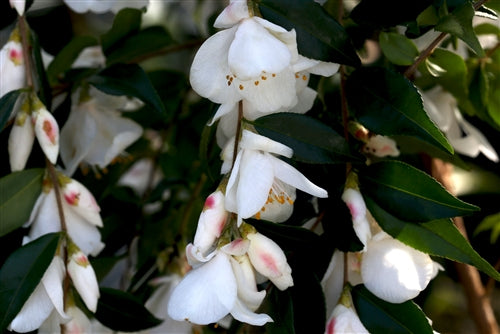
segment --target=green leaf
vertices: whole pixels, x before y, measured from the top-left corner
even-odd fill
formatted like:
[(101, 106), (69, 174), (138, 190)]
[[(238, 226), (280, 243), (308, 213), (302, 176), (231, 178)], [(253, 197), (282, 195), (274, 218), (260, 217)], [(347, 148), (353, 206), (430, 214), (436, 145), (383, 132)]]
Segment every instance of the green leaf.
[(14, 90), (7, 93), (1, 97), (0, 102), (0, 132), (3, 130), (11, 115), (13, 111), (13, 109), (20, 94), (22, 93), (23, 89), (17, 89), (19, 90)]
[(273, 322), (269, 322), (265, 324), (265, 333), (272, 334), (295, 334), (294, 322), (293, 303), (289, 290), (281, 291), (276, 288), (271, 288), (261, 307), (256, 311), (259, 313), (267, 313), (273, 320)]
[(90, 36), (76, 36), (58, 53), (49, 65), (47, 69), (47, 74), (49, 82), (53, 84), (53, 83), (57, 82), (57, 76), (71, 68), (71, 67), (74, 62), (78, 57), (83, 49), (88, 47), (97, 45), (98, 43), (97, 38)]
[(160, 98), (151, 83), (147, 75), (139, 65), (133, 64), (115, 64), (92, 76), (88, 80), (88, 82), (100, 90), (108, 94), (115, 95), (123, 95), (136, 97), (148, 105), (161, 114), (165, 114), (165, 108)]
[(297, 43), (299, 53), (304, 56), (310, 58), (354, 66), (360, 66), (360, 61), (345, 29), (318, 4), (312, 1), (294, 0), (258, 0), (259, 10), (264, 18), (288, 30), (295, 29), (297, 36)]
[(368, 209), (383, 230), (393, 237), (399, 240), (405, 244), (430, 255), (442, 257), (451, 260), (472, 265), (498, 281), (500, 281), (500, 274), (485, 260), (477, 253), (454, 225), (450, 219), (445, 219), (435, 220), (423, 223), (418, 223), (405, 222), (394, 216), (382, 208), (369, 196), (365, 196), (365, 201)]
[(19, 312), (40, 281), (51, 262), (54, 257), (60, 238), (60, 233), (49, 233), (19, 248), (10, 255), (5, 262), (0, 270), (0, 332), (4, 332), (7, 327)]
[(361, 68), (353, 72), (348, 78), (346, 83), (348, 104), (360, 123), (375, 133), (388, 136), (395, 135), (407, 135), (417, 137), (453, 154), (453, 149), (442, 133), (430, 119), (424, 110), (421, 96), (414, 85), (402, 75), (384, 68), (376, 67), (369, 68)]
[(111, 29), (106, 33), (101, 36), (101, 43), (104, 54), (107, 56), (112, 53), (114, 48), (120, 42), (125, 40), (131, 35), (137, 33), (140, 29), (141, 25), (142, 11), (137, 9), (125, 8), (119, 11), (114, 20)]
[(47, 109), (47, 110), (51, 110), (52, 100), (52, 92), (45, 69), (41, 53), (41, 48), (38, 37), (35, 32), (31, 30), (30, 32), (32, 47), (32, 61), (35, 69), (34, 76), (35, 85), (38, 89), (37, 95)]
[(379, 43), (382, 51), (387, 58), (393, 63), (397, 65), (407, 66), (412, 64), (417, 56), (418, 56), (419, 52), (415, 44), (411, 40), (404, 36), (396, 33), (388, 32), (381, 32), (379, 35)]
[(351, 11), (350, 16), (356, 23), (378, 27), (389, 27), (413, 21), (417, 18), (420, 13), (434, 2), (431, 0), (408, 1), (394, 0), (386, 0), (382, 1), (376, 0), (363, 0)]
[(461, 39), (480, 57), (484, 57), (485, 54), (473, 29), (472, 20), (475, 14), (475, 11), (471, 2), (467, 1), (455, 9), (449, 14), (441, 18), (435, 28), (438, 31), (448, 33)]
[(383, 208), (400, 219), (415, 222), (422, 222), (436, 219), (467, 215), (477, 211), (478, 207), (467, 203), (453, 196), (439, 183), (429, 175), (403, 162), (394, 160), (375, 163), (359, 172), (360, 185), (362, 192), (374, 200)]
[(163, 27), (157, 26), (149, 27), (134, 34), (122, 41), (116, 44), (108, 54), (106, 60), (107, 64), (135, 62), (141, 61), (142, 57), (146, 57), (171, 44), (173, 41), (171, 37)]
[(294, 152), (294, 158), (299, 161), (310, 163), (342, 163), (356, 161), (363, 161), (362, 157), (350, 151), (349, 147), (345, 139), (332, 129), (321, 122), (306, 115), (291, 113), (276, 113), (259, 118), (252, 122), (258, 133), (292, 148)]
[(353, 302), (360, 319), (368, 331), (373, 334), (384, 334), (388, 333), (401, 334), (411, 334), (409, 333), (422, 334), (427, 333), (432, 334), (433, 330), (421, 308), (412, 301), (408, 301), (398, 304), (389, 303), (375, 296), (363, 285), (356, 285), (351, 291)]
[(499, 213), (491, 215), (488, 216), (483, 219), (474, 232), (474, 236), (481, 232), (489, 230), (491, 230), (490, 242), (493, 244), (495, 243), (500, 235), (500, 211)]
[(100, 296), (95, 316), (97, 320), (107, 327), (116, 331), (133, 332), (142, 330), (159, 325), (162, 321), (149, 312), (143, 305), (144, 304), (133, 295), (119, 290), (108, 288), (100, 288)]
[(42, 190), (42, 178), (44, 173), (44, 169), (30, 169), (26, 170), (14, 172), (0, 179), (0, 237), (20, 227), (28, 221), (33, 207)]

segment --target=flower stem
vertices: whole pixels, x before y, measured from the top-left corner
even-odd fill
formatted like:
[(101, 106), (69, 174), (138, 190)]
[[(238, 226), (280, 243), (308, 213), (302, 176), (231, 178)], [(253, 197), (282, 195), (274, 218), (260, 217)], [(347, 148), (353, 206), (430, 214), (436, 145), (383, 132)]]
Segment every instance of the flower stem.
[(231, 170), (233, 168), (235, 163), (238, 152), (239, 140), (241, 136), (242, 128), (241, 126), (243, 118), (243, 102), (241, 99), (238, 103), (238, 117), (236, 130), (235, 137), (235, 141), (233, 151), (233, 157)]
[(32, 70), (31, 59), (31, 45), (29, 41), (29, 28), (26, 21), (24, 16), (20, 17), (18, 22), (19, 26), (19, 30), (23, 52), (23, 58), (25, 66), (25, 73), (27, 86), (30, 88), (33, 88)]

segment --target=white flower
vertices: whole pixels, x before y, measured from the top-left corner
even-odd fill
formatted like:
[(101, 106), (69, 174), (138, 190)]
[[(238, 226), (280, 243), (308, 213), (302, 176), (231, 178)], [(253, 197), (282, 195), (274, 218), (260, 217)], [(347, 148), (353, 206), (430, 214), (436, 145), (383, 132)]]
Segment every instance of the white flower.
[(368, 242), (366, 252), (362, 254), (361, 269), (361, 273), (363, 282), (367, 288), (376, 296), (386, 301), (393, 303), (401, 303), (414, 298), (423, 290), (426, 288), (431, 279), (435, 277), (438, 271), (441, 267), (431, 259), (429, 255), (424, 253), (404, 244), (398, 240), (393, 238), (384, 232), (379, 232)]
[(16, 115), (16, 117), (10, 133), (8, 142), (9, 160), (10, 166), (12, 171), (19, 171), (24, 169), (32, 149), (35, 138), (35, 134), (30, 114), (22, 109)]
[[(102, 99), (93, 97), (88, 100), (72, 106), (70, 116), (61, 131), (61, 157), (66, 167), (67, 175), (72, 175), (81, 162), (91, 165), (95, 165), (101, 168), (105, 168), (108, 164), (141, 136), (143, 131), (141, 126), (129, 119), (122, 117), (119, 111), (110, 106), (99, 103)], [(109, 101), (113, 104), (116, 98), (109, 95)]]
[(10, 4), (12, 8), (15, 8), (18, 13), (19, 16), (22, 16), (24, 13), (25, 6), (26, 0), (9, 0)]
[[(0, 98), (4, 96), (8, 92), (22, 88), (26, 86), (26, 77), (24, 59), (22, 46), (20, 42), (19, 30), (16, 27), (11, 34), (8, 42), (0, 49)], [(15, 3), (17, 10), (18, 2)]]
[(110, 11), (116, 13), (120, 10), (124, 8), (143, 8), (148, 6), (150, 0), (125, 0), (127, 1), (119, 0), (63, 0), (69, 8), (78, 13), (92, 12), (97, 13), (104, 13)]
[(260, 233), (250, 233), (245, 237), (250, 241), (250, 245), (248, 249), (248, 256), (254, 268), (262, 275), (270, 279), (277, 288), (281, 290), (285, 290), (289, 287), (293, 286), (293, 280), (291, 274), (291, 269), (287, 261), (287, 259), (282, 249), (272, 240)]
[(371, 154), (378, 157), (383, 157), (390, 156), (397, 157), (400, 153), (394, 140), (386, 136), (379, 135), (375, 135), (368, 138), (368, 140), (363, 147), (364, 152)]
[(499, 161), (498, 155), (485, 136), (476, 128), (464, 119), (460, 111), (457, 106), (457, 101), (451, 94), (445, 91), (439, 86), (423, 93), (422, 96), (425, 110), (429, 116), (444, 133), (452, 146), (459, 153), (471, 157), (477, 157), (481, 152), (489, 159), (495, 162)]
[(97, 279), (94, 271), (86, 255), (78, 249), (71, 254), (70, 253), (67, 269), (69, 275), (77, 291), (87, 307), (90, 311), (95, 312), (97, 308), (97, 304), (100, 294)]
[[(253, 216), (263, 211), (275, 209), (273, 213), (269, 213), (268, 219), (276, 222), (286, 220), (291, 214), (295, 188), (299, 189), (317, 197), (327, 197), (327, 192), (309, 181), (306, 177), (293, 167), (282, 160), (274, 156), (274, 154), (291, 157), (293, 152), (290, 148), (263, 136), (244, 130), (239, 145), (240, 149), (231, 172), (226, 189), (226, 209), (231, 212), (237, 213), (240, 219), (245, 219)], [(222, 153), (224, 162), (221, 173), (228, 173), (233, 159), (233, 141), (230, 141)], [(275, 201), (281, 205), (275, 206), (269, 206), (265, 207), (266, 203), (272, 203)], [(292, 187), (284, 186), (285, 184)]]
[(65, 272), (63, 260), (59, 256), (55, 256), (43, 276), (40, 282), (30, 296), (23, 306), (21, 310), (9, 325), (9, 330), (23, 333), (33, 331), (39, 328), (42, 324), (51, 314), (54, 310), (57, 312), (56, 316), (59, 323), (63, 323), (69, 320), (68, 315), (64, 312), (63, 297), (64, 299), (62, 284)]
[(215, 23), (215, 27), (222, 28), (228, 28), (215, 34), (205, 41), (196, 54), (190, 71), (190, 81), (193, 88), (197, 93), (221, 105), (214, 119), (215, 120), (234, 109), (235, 104), (241, 100), (247, 101), (258, 111), (264, 113), (274, 112), (282, 108), (291, 108), (297, 104), (297, 94), (296, 81), (308, 80), (308, 73), (331, 75), (337, 71), (338, 65), (305, 58), (298, 54), (295, 30), (288, 31), (270, 22), (258, 17), (250, 17), (246, 3), (242, 1), (231, 1), (230, 5), (220, 14)]
[[(71, 180), (67, 185), (62, 187), (62, 203), (66, 224), (68, 234), (73, 241), (86, 255), (90, 254), (95, 256), (103, 249), (104, 245), (101, 241), (101, 236), (97, 227), (102, 227), (102, 221), (99, 214), (99, 209), (92, 194), (82, 185), (75, 180)], [(31, 226), (29, 234), (23, 238), (23, 243), (26, 243), (48, 233), (61, 231), (61, 224), (58, 211), (55, 190), (51, 187), (50, 189), (45, 189), (38, 198), (31, 213), (29, 221), (23, 227)]]
[(351, 214), (353, 223), (353, 227), (357, 236), (366, 248), (366, 244), (372, 235), (371, 233), (370, 224), (367, 219), (367, 209), (363, 198), (359, 190), (352, 188), (346, 188), (342, 195), (342, 200), (345, 202), (349, 209)]
[(365, 328), (352, 306), (347, 307), (339, 303), (335, 308), (327, 323), (325, 334), (344, 333), (353, 333), (360, 334), (365, 333), (369, 334), (369, 331)]
[(154, 189), (163, 178), (163, 174), (160, 169), (155, 164), (152, 158), (142, 158), (134, 163), (126, 172), (122, 174), (117, 184), (121, 186), (126, 186), (132, 188), (136, 192), (138, 196), (142, 197), (145, 193), (148, 188)]
[[(82, 310), (77, 307), (73, 305), (66, 306), (66, 314), (71, 318), (68, 322), (64, 324), (64, 333), (69, 334), (79, 334), (92, 333), (91, 327), (91, 323), (89, 319)], [(47, 320), (41, 326), (38, 331), (39, 334), (52, 334), (61, 333), (61, 327), (60, 323), (57, 318), (57, 312), (53, 311)]]

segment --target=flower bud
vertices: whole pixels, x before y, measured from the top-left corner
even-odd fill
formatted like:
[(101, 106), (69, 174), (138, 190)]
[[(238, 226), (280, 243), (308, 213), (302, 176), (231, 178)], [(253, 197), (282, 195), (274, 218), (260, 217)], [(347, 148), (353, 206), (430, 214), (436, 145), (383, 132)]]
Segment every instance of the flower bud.
[(52, 164), (56, 163), (59, 152), (59, 127), (55, 119), (51, 113), (43, 107), (33, 112), (32, 118), (34, 122), (34, 127), (36, 136), (39, 143), (43, 151), (48, 159)]
[(76, 250), (70, 251), (70, 257), (67, 266), (68, 274), (69, 274), (76, 289), (87, 307), (90, 311), (95, 312), (97, 308), (97, 302), (100, 295), (96, 275), (86, 255), (75, 246)]
[(16, 27), (11, 34), (8, 42), (4, 45), (0, 51), (0, 97), (2, 97), (8, 92), (22, 88), (26, 86), (26, 81), (25, 68), (22, 45), (21, 44), (18, 30)]
[(72, 211), (82, 218), (83, 218), (89, 223), (96, 226), (103, 227), (102, 220), (99, 213), (100, 209), (94, 197), (87, 188), (85, 188), (82, 184), (75, 180), (71, 179), (68, 183), (64, 184), (62, 189), (65, 202), (69, 205)]
[(12, 171), (19, 171), (24, 169), (27, 161), (31, 152), (35, 137), (33, 125), (31, 121), (31, 117), (26, 111), (20, 110), (17, 114), (12, 128), (10, 133), (8, 142), (9, 160)]
[(203, 210), (200, 215), (196, 232), (194, 238), (194, 245), (198, 247), (201, 252), (204, 253), (210, 249), (216, 240), (221, 234), (226, 222), (228, 214), (225, 208), (224, 202), (225, 198), (223, 193), (219, 190), (208, 196), (205, 202)]

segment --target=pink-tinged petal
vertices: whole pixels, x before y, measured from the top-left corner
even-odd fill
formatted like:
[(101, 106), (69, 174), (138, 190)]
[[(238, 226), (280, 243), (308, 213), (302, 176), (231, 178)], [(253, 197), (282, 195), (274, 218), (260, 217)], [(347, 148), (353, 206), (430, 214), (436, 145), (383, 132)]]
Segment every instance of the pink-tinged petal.
[(229, 67), (232, 73), (241, 80), (257, 79), (263, 73), (280, 73), (290, 64), (291, 58), (291, 54), (287, 46), (256, 21), (252, 19), (245, 19), (237, 26), (237, 30), (228, 52), (228, 61)]
[(272, 318), (268, 315), (263, 313), (258, 314), (253, 312), (243, 303), (238, 299), (237, 299), (233, 308), (231, 311), (231, 315), (237, 320), (241, 322), (250, 324), (256, 326), (262, 326), (268, 322), (273, 322)]
[[(70, 334), (83, 334), (92, 332), (91, 327), (91, 323), (89, 319), (82, 310), (75, 306), (69, 306), (67, 309), (67, 314), (72, 318), (69, 322), (64, 325), (65, 333)], [(46, 333), (49, 334), (51, 333)]]
[(364, 145), (363, 150), (367, 153), (380, 157), (392, 156), (394, 157), (399, 156), (400, 153), (394, 140), (388, 137), (380, 135), (371, 136), (368, 140), (368, 142)]
[(372, 237), (370, 226), (370, 224), (367, 219), (367, 209), (363, 198), (361, 194), (358, 190), (351, 188), (347, 188), (342, 195), (342, 199), (346, 204), (350, 211), (352, 217), (353, 225), (356, 235), (366, 248), (368, 241)]
[(26, 87), (26, 73), (23, 56), (22, 45), (18, 40), (14, 40), (13, 36), (18, 33), (17, 30), (14, 30), (8, 42), (4, 45), (0, 51), (0, 73), (2, 74), (0, 77), (0, 97), (11, 91)]
[(59, 127), (55, 119), (51, 113), (46, 110), (47, 109), (42, 108), (34, 112), (35, 124), (34, 128), (37, 139), (42, 149), (46, 156), (52, 164), (56, 163), (59, 152)]
[[(241, 164), (239, 172), (239, 178), (237, 194), (237, 212), (240, 217), (244, 219), (251, 217), (261, 210), (267, 200), (274, 178), (272, 165), (269, 156), (255, 151), (244, 150), (242, 156)], [(233, 173), (235, 172), (233, 168)]]
[(290, 158), (293, 154), (293, 150), (285, 145), (270, 139), (269, 138), (247, 130), (243, 130), (242, 135), (240, 142), (240, 149), (258, 150), (269, 153), (272, 153), (284, 156)]
[(266, 290), (258, 291), (257, 288), (255, 274), (249, 258), (247, 255), (237, 257), (231, 257), (231, 264), (237, 281), (238, 291), (238, 299), (252, 311), (255, 311), (261, 304), (266, 295)]
[(425, 289), (435, 272), (433, 262), (429, 255), (416, 250), (391, 237), (384, 232), (380, 232), (371, 239), (367, 246), (367, 249), (362, 258), (361, 268), (361, 272), (364, 284), (370, 291), (378, 297), (386, 301), (393, 303), (401, 303), (416, 297), (421, 291)]
[(236, 24), (240, 21), (244, 19), (249, 17), (247, 2), (246, 0), (232, 0), (228, 6), (222, 11), (216, 19), (214, 23), (214, 27), (219, 28), (229, 28)]
[(224, 103), (233, 104), (241, 99), (231, 80), (231, 75), (228, 64), (228, 56), (229, 48), (234, 37), (237, 27), (221, 31), (213, 35), (204, 42), (195, 55), (190, 71), (190, 83), (194, 90), (200, 95), (207, 98), (216, 103)]
[(272, 163), (275, 176), (282, 181), (298, 189), (317, 197), (324, 198), (328, 197), (327, 191), (317, 186), (310, 181), (301, 173), (296, 169), (287, 163), (275, 157), (271, 157), (271, 161)]
[(71, 181), (63, 186), (62, 193), (64, 199), (63, 204), (70, 210), (82, 218), (90, 224), (102, 227), (102, 220), (99, 213), (100, 209), (94, 197), (87, 188), (77, 181), (71, 178)]
[(96, 312), (98, 299), (100, 295), (97, 279), (94, 271), (86, 255), (82, 251), (78, 251), (72, 254), (71, 254), (69, 262), (67, 265), (67, 269), (73, 283), (80, 296), (89, 310), (92, 312)]
[(224, 201), (225, 197), (221, 191), (216, 191), (207, 197), (203, 210), (199, 218), (196, 232), (194, 238), (194, 243), (200, 250), (203, 253), (209, 250), (213, 245), (216, 239), (221, 235), (222, 231), (225, 226), (228, 215), (228, 213), (225, 209)]
[(250, 243), (249, 241), (241, 238), (239, 238), (234, 240), (220, 248), (220, 250), (229, 255), (236, 256), (243, 256), (247, 251), (249, 247)]
[(9, 160), (12, 171), (18, 171), (23, 170), (31, 152), (35, 137), (35, 133), (31, 118), (25, 111), (19, 111), (16, 116), (15, 121), (10, 133), (8, 142)]
[(362, 334), (364, 333), (369, 334), (369, 332), (364, 326), (358, 316), (355, 312), (351, 307), (347, 307), (339, 303), (335, 308), (327, 323), (326, 333), (330, 334), (339, 333), (351, 333)]
[(250, 246), (248, 250), (248, 255), (252, 264), (257, 271), (264, 276), (270, 279), (280, 290), (284, 290), (293, 285), (293, 280), (291, 274), (291, 269), (287, 262), (286, 256), (281, 248), (273, 241), (267, 237), (259, 233), (252, 233), (247, 235), (247, 237), (250, 241)]
[(185, 320), (197, 324), (204, 325), (217, 322), (227, 315), (234, 307), (237, 297), (237, 286), (228, 255), (220, 251), (213, 259), (201, 266), (190, 271), (173, 291), (168, 304), (168, 313), (171, 318), (175, 320), (181, 321)]

